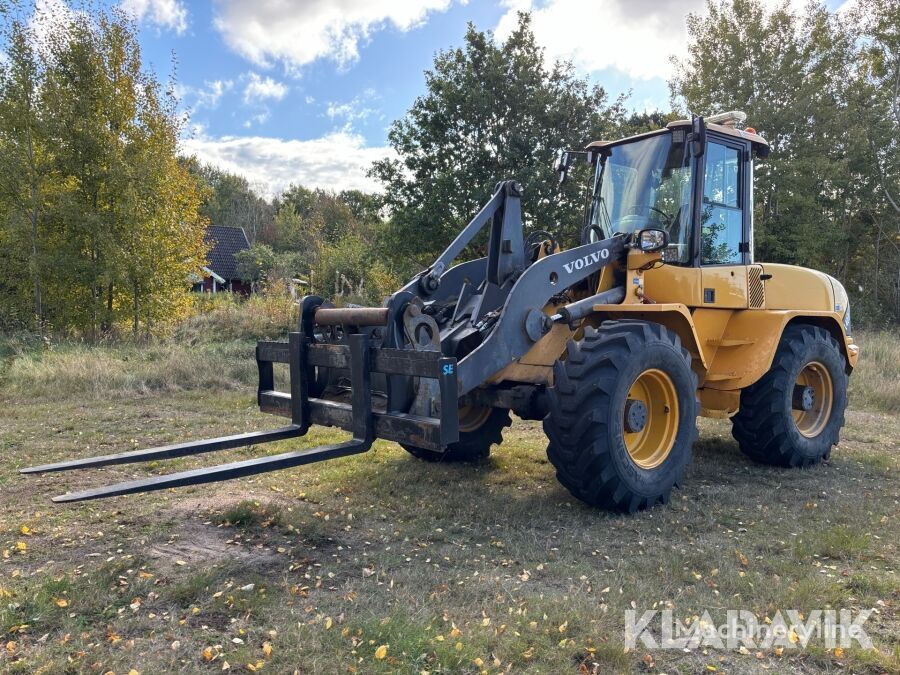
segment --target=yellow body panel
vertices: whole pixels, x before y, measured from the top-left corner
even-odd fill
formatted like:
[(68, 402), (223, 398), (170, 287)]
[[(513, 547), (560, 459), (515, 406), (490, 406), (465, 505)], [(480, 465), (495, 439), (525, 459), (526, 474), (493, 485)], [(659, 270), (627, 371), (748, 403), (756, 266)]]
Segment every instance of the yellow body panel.
[(712, 290), (714, 299), (708, 302), (704, 297), (701, 306), (706, 307), (743, 309), (748, 307), (748, 289), (747, 266), (741, 265), (725, 265), (721, 266), (704, 267), (700, 269), (702, 286), (704, 292), (708, 289)]
[[(601, 321), (629, 318), (655, 322), (665, 326), (677, 334), (690, 354), (700, 386), (701, 415), (726, 418), (739, 410), (740, 390), (758, 381), (770, 368), (783, 331), (790, 322), (800, 320), (825, 328), (838, 340), (851, 368), (855, 367), (859, 350), (844, 330), (842, 318), (847, 306), (847, 293), (836, 280), (820, 272), (788, 265), (765, 263), (694, 268), (659, 264), (659, 255), (630, 251), (625, 272), (626, 297), (621, 305), (594, 305), (594, 314), (584, 321), (597, 326)], [(552, 384), (552, 365), (565, 353), (566, 343), (581, 333), (558, 323), (527, 354), (492, 378), (493, 383), (505, 380)], [(600, 289), (610, 288), (613, 267), (607, 267), (601, 277)]]
[(809, 310), (834, 312), (834, 292), (829, 276), (815, 270), (789, 265), (769, 263), (761, 263), (764, 273), (772, 277), (765, 281), (766, 308), (780, 310)]
[(702, 306), (702, 299), (701, 270), (697, 268), (683, 267), (672, 265), (665, 265), (659, 268), (644, 273), (644, 285), (647, 298), (658, 303), (676, 303), (688, 306)]

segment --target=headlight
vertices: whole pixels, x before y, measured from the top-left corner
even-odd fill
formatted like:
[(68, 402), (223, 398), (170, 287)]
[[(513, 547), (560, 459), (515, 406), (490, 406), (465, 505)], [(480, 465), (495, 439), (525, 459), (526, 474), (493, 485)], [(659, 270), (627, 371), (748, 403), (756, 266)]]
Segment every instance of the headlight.
[(848, 335), (851, 333), (851, 314), (849, 301), (848, 300), (846, 307), (842, 320), (845, 331)]

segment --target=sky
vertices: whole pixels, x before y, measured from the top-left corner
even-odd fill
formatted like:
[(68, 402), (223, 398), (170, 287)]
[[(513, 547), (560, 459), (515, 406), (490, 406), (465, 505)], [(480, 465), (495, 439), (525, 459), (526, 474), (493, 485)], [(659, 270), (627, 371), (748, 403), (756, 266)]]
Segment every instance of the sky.
[[(246, 177), (260, 193), (272, 197), (292, 183), (335, 190), (354, 188), (372, 191), (380, 187), (365, 172), (374, 160), (393, 155), (386, 138), (391, 122), (402, 116), (425, 87), (424, 75), (439, 50), (461, 46), (468, 22), (502, 40), (515, 27), (518, 10), (532, 11), (534, 32), (547, 60), (570, 59), (580, 75), (603, 86), (612, 97), (628, 92), (628, 107), (639, 111), (669, 108), (667, 80), (673, 69), (669, 56), (685, 57), (685, 15), (703, 11), (705, 0), (100, 0), (106, 5), (118, 4), (137, 21), (144, 63), (165, 83), (175, 73), (176, 90), (189, 120), (182, 143), (182, 151)], [(40, 9), (52, 12), (68, 12), (67, 0), (35, 0)], [(788, 0), (800, 12), (806, 0)], [(827, 0), (832, 10), (844, 0)], [(772, 7), (780, 0), (763, 0)]]

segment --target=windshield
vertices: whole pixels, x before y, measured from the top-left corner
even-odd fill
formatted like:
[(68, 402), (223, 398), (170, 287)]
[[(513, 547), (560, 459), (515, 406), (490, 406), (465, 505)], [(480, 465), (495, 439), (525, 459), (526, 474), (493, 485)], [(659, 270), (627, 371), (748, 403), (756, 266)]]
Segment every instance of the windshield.
[(691, 191), (691, 168), (688, 148), (683, 131), (676, 130), (678, 142), (673, 142), (673, 132), (668, 132), (612, 147), (609, 156), (601, 159), (596, 170), (591, 213), (592, 239), (608, 237), (615, 233), (628, 233), (647, 228), (665, 229), (668, 233), (670, 243), (665, 255), (666, 262), (688, 262)]

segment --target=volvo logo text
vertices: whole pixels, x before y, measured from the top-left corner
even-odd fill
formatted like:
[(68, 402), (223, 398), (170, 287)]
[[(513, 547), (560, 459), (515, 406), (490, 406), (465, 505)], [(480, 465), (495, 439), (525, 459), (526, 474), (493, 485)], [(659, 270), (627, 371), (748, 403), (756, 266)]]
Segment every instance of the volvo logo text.
[(569, 263), (565, 263), (564, 266), (566, 272), (571, 274), (575, 270), (581, 270), (587, 266), (609, 258), (609, 249), (602, 249), (597, 251)]

